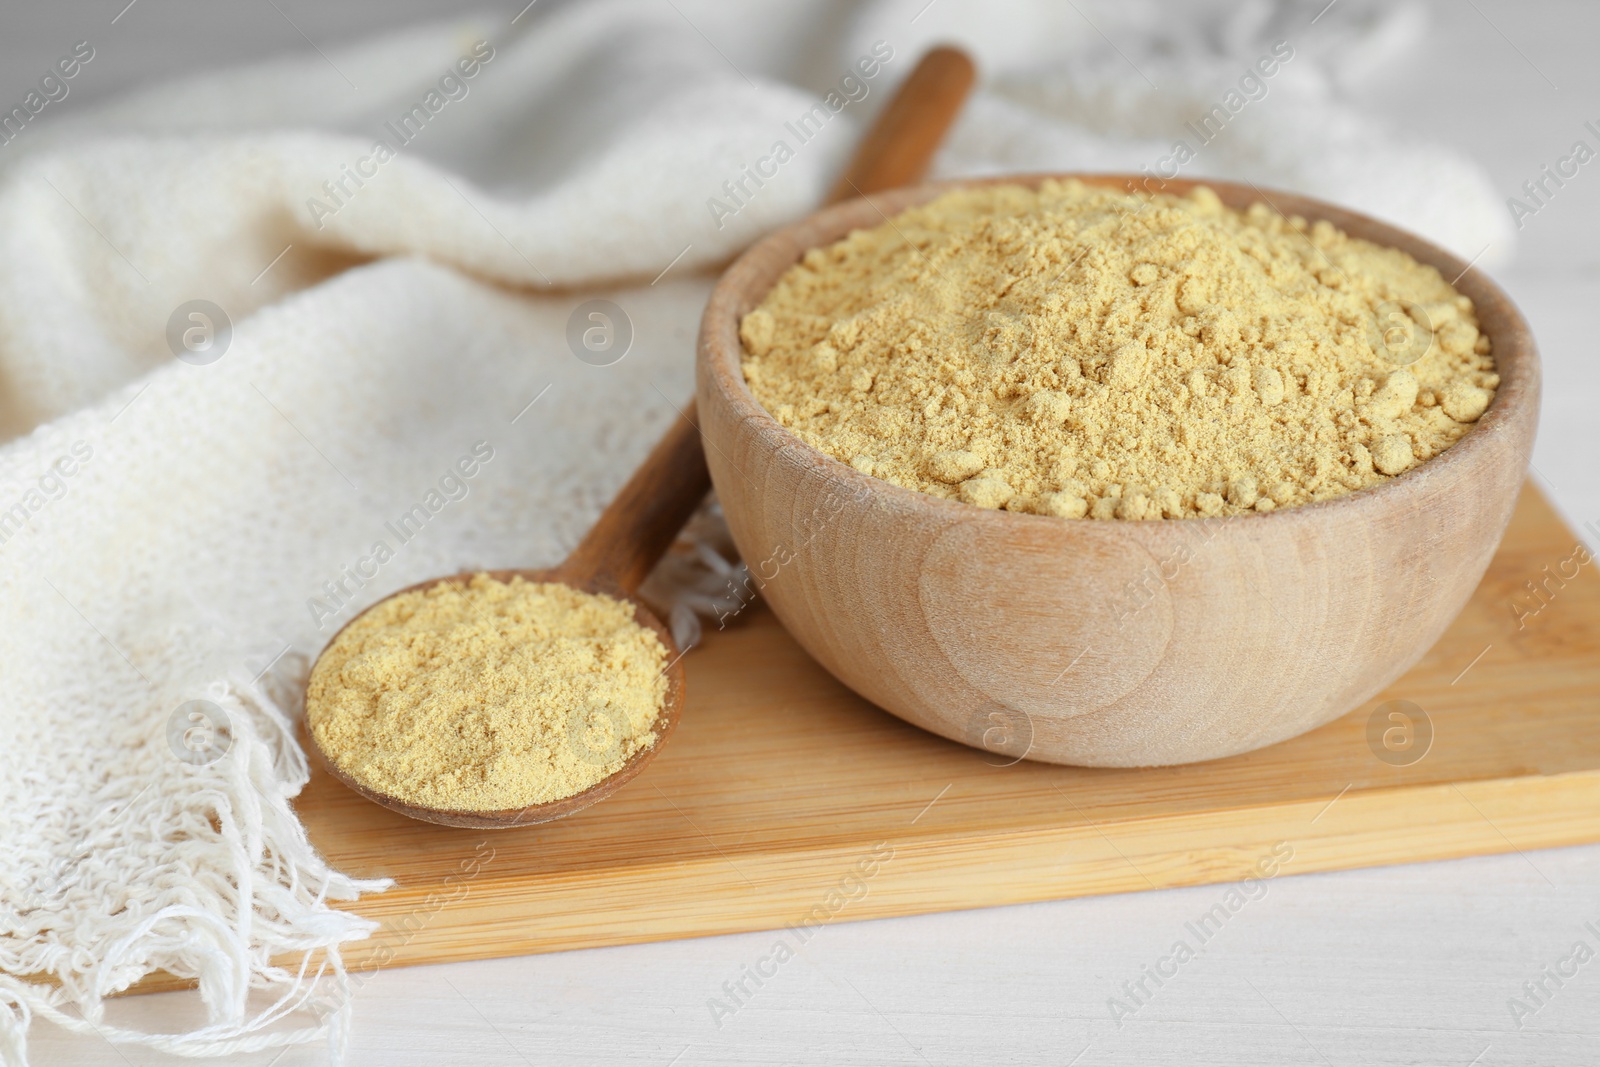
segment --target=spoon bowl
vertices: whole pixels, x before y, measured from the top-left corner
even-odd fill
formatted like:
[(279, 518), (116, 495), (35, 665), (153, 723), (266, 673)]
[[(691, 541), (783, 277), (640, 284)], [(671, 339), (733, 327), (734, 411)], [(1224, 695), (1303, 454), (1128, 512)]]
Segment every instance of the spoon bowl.
[[(665, 670), (667, 689), (662, 707), (655, 721), (656, 742), (630, 756), (617, 771), (579, 793), (545, 803), (500, 810), (460, 810), (433, 808), (412, 803), (366, 785), (340, 768), (336, 761), (321, 748), (307, 722), (305, 730), (309, 747), (315, 750), (330, 775), (366, 799), (414, 819), (449, 826), (488, 829), (506, 828), (549, 822), (576, 813), (610, 796), (642, 771), (653, 760), (679, 722), (684, 701), (685, 679), (682, 657), (668, 628), (635, 596), (602, 581), (575, 581), (560, 568), (543, 570), (512, 569), (471, 572), (427, 580), (396, 591), (393, 596), (447, 584), (463, 585), (479, 572), (505, 583), (516, 577), (532, 583), (560, 583), (587, 593), (598, 593), (628, 602), (634, 609), (636, 621), (656, 634), (669, 656)], [(374, 605), (348, 621), (329, 642), (329, 647), (347, 627), (378, 605)]]

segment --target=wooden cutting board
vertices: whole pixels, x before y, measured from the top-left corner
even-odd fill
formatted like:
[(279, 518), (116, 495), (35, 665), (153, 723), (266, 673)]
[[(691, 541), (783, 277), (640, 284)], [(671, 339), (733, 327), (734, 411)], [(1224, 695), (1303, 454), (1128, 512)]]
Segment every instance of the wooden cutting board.
[(1205, 764), (1145, 770), (1084, 769), (1018, 762), (927, 735), (860, 700), (816, 666), (764, 609), (708, 639), (688, 657), (688, 701), (678, 733), (654, 764), (610, 800), (561, 822), (512, 830), (472, 831), (422, 824), (370, 804), (318, 772), (296, 804), (313, 842), (336, 867), (356, 876), (393, 876), (398, 886), (353, 905), (384, 929), (345, 953), (353, 969), (489, 957), (792, 926), (791, 943), (823, 923), (1537, 848), (1600, 840), (1600, 579), (1576, 537), (1529, 486), (1490, 570), (1462, 615), (1419, 665), (1379, 698), (1324, 728), (1265, 750)]

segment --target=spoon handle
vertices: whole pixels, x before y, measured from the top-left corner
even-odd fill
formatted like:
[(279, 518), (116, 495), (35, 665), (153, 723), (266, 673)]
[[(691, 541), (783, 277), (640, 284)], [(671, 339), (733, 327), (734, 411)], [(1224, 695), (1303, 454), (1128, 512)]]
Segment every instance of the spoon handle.
[[(692, 400), (558, 570), (561, 578), (575, 585), (610, 588), (632, 595), (663, 555), (711, 487)], [(940, 46), (927, 53), (900, 86), (857, 149), (853, 159), (829, 195), (829, 203), (914, 182), (922, 175), (973, 83), (975, 73), (972, 61), (959, 50)]]
[(559, 569), (560, 577), (574, 585), (609, 586), (631, 595), (663, 555), (711, 487), (692, 399)]
[(913, 184), (919, 181), (972, 88), (976, 73), (974, 63), (962, 50), (941, 45), (928, 51), (900, 86), (859, 145), (849, 163), (824, 202), (833, 204), (882, 190)]

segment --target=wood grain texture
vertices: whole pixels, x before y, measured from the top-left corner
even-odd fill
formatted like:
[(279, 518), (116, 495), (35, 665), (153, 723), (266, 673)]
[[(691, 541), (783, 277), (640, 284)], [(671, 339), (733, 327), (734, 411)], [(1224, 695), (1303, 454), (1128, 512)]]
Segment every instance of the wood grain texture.
[[(1337, 718), (1396, 679), (1434, 644), (1481, 578), (1511, 513), (1531, 449), (1538, 408), (1539, 368), (1532, 337), (1512, 302), (1484, 275), (1423, 240), (1336, 206), (1248, 186), (1208, 181), (1226, 203), (1241, 209), (1263, 198), (1284, 214), (1327, 220), (1352, 235), (1399, 248), (1436, 267), (1474, 300), (1502, 382), (1489, 411), (1450, 450), (1384, 484), (1336, 499), (1266, 514), (1152, 522), (1068, 520), (982, 509), (904, 489), (865, 475), (813, 449), (776, 422), (752, 397), (739, 370), (738, 322), (804, 252), (966, 182), (916, 187), (828, 208), (761, 241), (732, 265), (714, 290), (701, 325), (697, 399), (713, 481), (739, 551), (766, 578), (765, 599), (802, 646), (848, 686), (881, 707), (942, 736), (1016, 757), (1092, 766), (1150, 766), (1218, 758), (1274, 744)], [(1131, 189), (1144, 179), (1102, 175), (1085, 181)], [(1163, 188), (1180, 195), (1197, 183), (1174, 181)], [(1043, 175), (992, 179), (1036, 185)]]
[[(839, 921), (1237, 880), (1282, 841), (1294, 849), (1290, 874), (1600, 841), (1600, 580), (1590, 564), (1553, 591), (1534, 615), (1525, 585), (1572, 558), (1577, 540), (1532, 487), (1525, 490), (1501, 548), (1463, 613), (1406, 676), (1344, 718), (1278, 745), (1213, 762), (1139, 770), (1068, 767), (1013, 759), (946, 741), (874, 708), (828, 675), (758, 606), (686, 657), (691, 699), (671, 747), (602, 806), (546, 825), (473, 833), (417, 822), (366, 802), (318, 770), (295, 804), (313, 843), (336, 868), (357, 876), (391, 876), (398, 884), (353, 906), (384, 925), (380, 934), (345, 951), (354, 968), (472, 959), (779, 927), (804, 920), (880, 842), (893, 851), (870, 878), (868, 892), (837, 913)], [(1424, 757), (1405, 767), (1383, 761), (1368, 744), (1369, 719), (1389, 699), (1411, 700), (1427, 714), (1434, 735)], [(171, 988), (154, 978), (139, 989)]]

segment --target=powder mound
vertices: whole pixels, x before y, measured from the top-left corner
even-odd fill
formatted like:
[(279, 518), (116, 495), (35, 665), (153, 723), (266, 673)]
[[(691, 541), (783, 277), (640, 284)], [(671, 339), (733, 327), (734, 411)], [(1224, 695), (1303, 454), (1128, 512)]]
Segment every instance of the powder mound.
[(442, 583), (382, 601), (345, 628), (320, 657), (309, 681), (306, 717), (315, 740), (342, 771), (362, 784), (410, 803), (447, 810), (495, 811), (554, 801), (580, 792), (619, 770), (628, 758), (657, 741), (653, 726), (665, 702), (667, 651), (657, 635), (637, 621), (631, 603), (553, 583), (504, 582), (480, 573), (465, 584)]
[(1500, 382), (1469, 298), (1403, 252), (1350, 237), (1326, 222), (1283, 217), (1264, 202), (1237, 213), (1202, 186), (1185, 197), (1127, 194), (1068, 181), (1027, 188), (1003, 184), (956, 191), (805, 255), (741, 323), (746, 382), (773, 416), (810, 445), (871, 475), (903, 487), (980, 506), (1068, 517), (1159, 519), (1265, 511), (1331, 498), (1383, 482), (1437, 455), (1461, 437), (1486, 408)]

